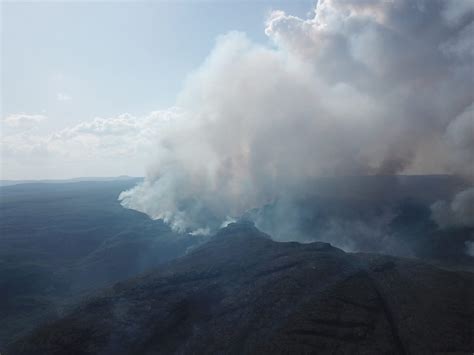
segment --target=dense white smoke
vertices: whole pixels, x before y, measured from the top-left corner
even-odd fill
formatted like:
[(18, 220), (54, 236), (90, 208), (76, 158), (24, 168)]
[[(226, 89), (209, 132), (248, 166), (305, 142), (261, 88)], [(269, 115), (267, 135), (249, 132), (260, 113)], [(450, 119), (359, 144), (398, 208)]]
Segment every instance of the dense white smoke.
[(210, 232), (221, 226), (224, 221), (271, 201), (281, 194), (302, 193), (315, 177), (341, 175), (449, 172), (472, 178), (474, 75), (474, 6), (472, 1), (418, 0), (320, 0), (311, 18), (303, 19), (277, 11), (268, 16), (265, 32), (272, 42), (268, 45), (256, 45), (242, 33), (230, 33), (218, 39), (215, 48), (201, 67), (191, 75), (177, 102), (184, 111), (156, 136), (156, 160), (151, 165), (144, 182), (120, 195), (123, 206), (148, 213), (152, 218), (162, 218), (176, 230)]

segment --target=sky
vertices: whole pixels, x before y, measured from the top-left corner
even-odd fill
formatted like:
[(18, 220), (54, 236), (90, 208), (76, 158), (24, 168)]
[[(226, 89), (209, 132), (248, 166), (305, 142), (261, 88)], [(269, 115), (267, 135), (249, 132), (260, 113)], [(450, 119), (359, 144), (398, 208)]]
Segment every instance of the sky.
[[(117, 1), (65, 1), (1, 2), (1, 95), (0, 108), (2, 144), (1, 179), (14, 179), (66, 178), (80, 176), (144, 175), (148, 154), (123, 154), (122, 150), (112, 154), (107, 148), (113, 143), (90, 141), (95, 137), (82, 137), (82, 142), (53, 144), (51, 136), (60, 134), (97, 119), (117, 118), (124, 114), (130, 117), (143, 117), (174, 106), (188, 76), (202, 64), (213, 48), (218, 37), (232, 31), (242, 31), (256, 43), (268, 43), (270, 39), (264, 34), (265, 19), (272, 10), (281, 9), (300, 16), (307, 16), (314, 6), (312, 0), (296, 1), (156, 1), (125, 2)], [(96, 150), (86, 149), (95, 144)]]

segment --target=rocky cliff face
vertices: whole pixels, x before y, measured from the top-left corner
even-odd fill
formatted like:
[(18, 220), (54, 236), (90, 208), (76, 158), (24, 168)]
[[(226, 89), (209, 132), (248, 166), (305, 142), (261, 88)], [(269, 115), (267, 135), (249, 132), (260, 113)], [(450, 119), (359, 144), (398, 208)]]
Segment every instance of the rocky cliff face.
[(119, 284), (86, 301), (65, 317), (38, 329), (30, 335), (11, 345), (6, 354), (266, 354), (330, 353), (397, 354), (470, 353), (474, 350), (473, 332), (474, 278), (473, 273), (444, 271), (412, 260), (369, 254), (348, 254), (325, 243), (298, 244), (274, 242), (250, 225), (233, 224), (220, 232), (207, 244), (155, 271), (138, 278)]

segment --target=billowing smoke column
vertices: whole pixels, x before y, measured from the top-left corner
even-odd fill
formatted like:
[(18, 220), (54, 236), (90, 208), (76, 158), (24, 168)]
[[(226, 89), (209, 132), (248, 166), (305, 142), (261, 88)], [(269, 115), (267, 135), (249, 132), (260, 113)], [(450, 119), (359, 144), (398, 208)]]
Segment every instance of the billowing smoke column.
[(172, 120), (156, 139), (156, 160), (151, 165), (144, 182), (120, 195), (123, 206), (148, 213), (152, 218), (162, 218), (176, 230), (205, 234), (218, 228), (226, 221), (272, 201), (280, 195), (302, 194), (313, 179), (319, 176), (447, 172), (473, 179), (474, 119), (474, 2), (438, 0), (320, 0), (312, 17), (306, 20), (277, 11), (268, 16), (265, 32), (272, 42), (268, 45), (255, 44), (242, 33), (230, 33), (219, 38), (215, 48), (201, 67), (191, 75), (178, 99), (178, 105), (183, 111)]

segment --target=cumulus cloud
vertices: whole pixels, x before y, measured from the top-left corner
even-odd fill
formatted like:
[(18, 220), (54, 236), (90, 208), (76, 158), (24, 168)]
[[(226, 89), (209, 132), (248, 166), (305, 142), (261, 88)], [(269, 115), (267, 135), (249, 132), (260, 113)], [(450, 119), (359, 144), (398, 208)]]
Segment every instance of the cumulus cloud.
[[(162, 111), (155, 111), (143, 116), (134, 116), (127, 113), (105, 118), (97, 117), (51, 133), (46, 135), (34, 134), (31, 130), (1, 135), (2, 152), (1, 150), (4, 167), (14, 166), (20, 170), (25, 161), (33, 161), (44, 168), (45, 163), (56, 166), (54, 178), (63, 171), (65, 177), (90, 174), (90, 169), (94, 170), (96, 174), (120, 174), (141, 173), (147, 160), (154, 156), (155, 141), (167, 128), (174, 120), (179, 120), (182, 115), (181, 111), (175, 107)], [(43, 168), (38, 168), (38, 173), (44, 173)], [(52, 177), (39, 175), (38, 178)]]
[(5, 117), (2, 121), (6, 126), (13, 128), (19, 128), (26, 129), (30, 128), (47, 119), (47, 117), (43, 115), (39, 114), (34, 114), (18, 113), (16, 114), (12, 114)]
[(238, 217), (247, 210), (260, 207), (281, 195), (305, 190), (308, 182), (319, 176), (368, 174), (394, 174), (404, 172), (446, 172), (460, 174), (472, 179), (472, 172), (467, 167), (471, 142), (464, 129), (471, 126), (470, 116), (474, 99), (474, 71), (473, 42), (470, 37), (474, 14), (470, 3), (439, 0), (399, 0), (395, 1), (355, 0), (320, 0), (310, 18), (304, 19), (279, 11), (272, 12), (267, 19), (265, 32), (274, 44), (269, 46), (256, 44), (241, 33), (230, 33), (218, 39), (215, 48), (200, 68), (190, 76), (178, 100), (188, 119), (175, 124), (166, 134), (155, 139), (159, 152), (143, 183), (121, 195), (122, 205), (165, 220), (175, 229), (191, 231), (216, 229), (228, 218)]

